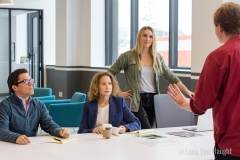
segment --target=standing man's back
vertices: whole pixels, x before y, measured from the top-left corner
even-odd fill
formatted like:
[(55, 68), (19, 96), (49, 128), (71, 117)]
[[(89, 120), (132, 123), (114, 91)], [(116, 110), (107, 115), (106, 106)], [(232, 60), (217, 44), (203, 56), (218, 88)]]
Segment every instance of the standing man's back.
[(194, 97), (190, 99), (190, 101), (183, 97), (179, 90), (176, 86), (169, 86), (169, 91), (168, 93), (175, 102), (182, 108), (193, 112), (200, 115), (204, 113), (207, 109), (212, 108), (213, 113), (214, 131), (215, 147), (214, 152), (216, 160), (240, 160), (240, 115), (239, 117), (240, 109), (240, 44), (240, 4), (229, 2), (221, 5), (214, 14), (215, 33), (222, 46), (210, 53), (206, 60), (197, 85)]
[(240, 142), (240, 133), (239, 126), (240, 120), (239, 116), (240, 110), (240, 82), (240, 73), (240, 34), (235, 34), (230, 37), (226, 43), (217, 49), (210, 53), (206, 60), (198, 82), (198, 85), (195, 92), (195, 98), (191, 101), (192, 105), (191, 107), (193, 112), (197, 114), (203, 114), (207, 108), (213, 108), (214, 132), (214, 136), (217, 146), (224, 150), (231, 149), (232, 154), (240, 154), (240, 147), (239, 143), (231, 143), (236, 140), (236, 141)]

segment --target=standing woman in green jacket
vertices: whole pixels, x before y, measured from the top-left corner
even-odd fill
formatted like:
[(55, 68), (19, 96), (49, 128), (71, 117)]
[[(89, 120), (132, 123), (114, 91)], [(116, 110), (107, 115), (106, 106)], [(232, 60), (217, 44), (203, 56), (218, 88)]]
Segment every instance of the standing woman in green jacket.
[(194, 93), (188, 90), (179, 79), (166, 65), (161, 55), (157, 53), (156, 46), (156, 39), (154, 31), (151, 27), (147, 26), (141, 28), (137, 35), (136, 44), (135, 48), (120, 55), (116, 62), (107, 70), (114, 75), (118, 74), (121, 70), (125, 70), (124, 71), (126, 82), (125, 92), (122, 92), (120, 87), (117, 94), (122, 97), (128, 97), (132, 98), (131, 110), (134, 114), (140, 120), (142, 129), (148, 129), (153, 127), (155, 120), (155, 115), (153, 98), (155, 94), (159, 94), (159, 79), (161, 75), (169, 82), (172, 84), (177, 84), (181, 91), (185, 92), (188, 96), (193, 97)]

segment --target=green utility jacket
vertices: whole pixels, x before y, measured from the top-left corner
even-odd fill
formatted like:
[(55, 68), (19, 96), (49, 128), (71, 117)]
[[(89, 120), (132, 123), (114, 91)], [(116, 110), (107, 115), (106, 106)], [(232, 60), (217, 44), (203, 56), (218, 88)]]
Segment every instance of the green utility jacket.
[[(136, 112), (138, 111), (140, 102), (140, 97), (139, 86), (141, 78), (141, 72), (138, 67), (135, 61), (134, 56), (134, 52), (135, 51), (131, 50), (120, 55), (116, 62), (107, 70), (114, 75), (118, 74), (121, 70), (125, 70), (124, 71), (126, 82), (125, 90), (132, 90), (132, 98), (131, 111)], [(178, 77), (167, 67), (162, 56), (158, 53), (162, 67), (163, 74), (162, 72), (160, 76), (160, 74), (157, 69), (157, 68), (154, 67), (155, 77), (155, 85), (158, 94), (160, 93), (159, 86), (159, 80), (161, 75), (169, 82), (173, 84), (178, 82), (180, 81)]]

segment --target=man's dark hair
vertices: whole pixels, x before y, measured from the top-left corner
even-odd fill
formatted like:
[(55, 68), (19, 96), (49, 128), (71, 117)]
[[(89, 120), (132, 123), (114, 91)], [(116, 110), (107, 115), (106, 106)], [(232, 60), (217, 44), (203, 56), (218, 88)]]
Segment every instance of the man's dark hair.
[(9, 89), (11, 93), (14, 93), (14, 89), (13, 91), (12, 86), (13, 85), (17, 84), (19, 79), (19, 75), (23, 73), (28, 73), (28, 72), (25, 68), (21, 68), (19, 69), (18, 69), (12, 72), (9, 76), (7, 81)]

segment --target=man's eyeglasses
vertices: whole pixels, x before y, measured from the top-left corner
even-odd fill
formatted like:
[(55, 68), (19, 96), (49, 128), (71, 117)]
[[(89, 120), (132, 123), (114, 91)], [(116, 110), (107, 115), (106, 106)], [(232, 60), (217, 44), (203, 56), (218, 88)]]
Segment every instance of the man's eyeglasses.
[(26, 79), (24, 80), (19, 82), (14, 85), (17, 85), (23, 82), (24, 82), (24, 84), (28, 85), (31, 81), (32, 85), (34, 83), (34, 79)]

